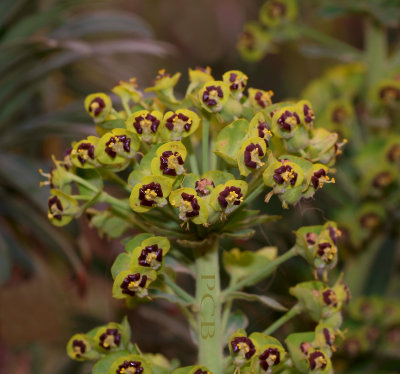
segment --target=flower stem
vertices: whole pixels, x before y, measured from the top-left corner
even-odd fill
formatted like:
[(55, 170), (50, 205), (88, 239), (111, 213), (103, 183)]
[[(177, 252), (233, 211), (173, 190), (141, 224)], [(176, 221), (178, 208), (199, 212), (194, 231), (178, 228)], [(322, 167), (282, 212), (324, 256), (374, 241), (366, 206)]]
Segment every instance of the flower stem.
[(254, 284), (259, 281), (268, 276), (282, 263), (297, 255), (297, 251), (296, 247), (292, 247), (291, 249), (271, 262), (263, 268), (251, 274), (238, 282), (233, 284), (227, 288), (222, 292), (223, 299), (225, 299), (229, 294), (238, 290), (243, 287), (249, 285)]
[(207, 171), (208, 171), (209, 147), (209, 130), (210, 124), (208, 120), (204, 118), (203, 122), (202, 131), (202, 161), (203, 173)]
[(301, 308), (299, 304), (297, 304), (294, 306), (287, 312), (283, 315), (265, 330), (264, 329), (264, 334), (269, 335), (273, 333), (280, 327), (285, 323), (297, 315), (301, 312)]
[(165, 275), (164, 277), (164, 281), (166, 285), (172, 289), (176, 296), (177, 296), (187, 303), (193, 304), (196, 302), (195, 298), (188, 293), (173, 281), (169, 276)]
[(216, 236), (211, 238), (207, 245), (203, 248), (196, 248), (196, 298), (199, 311), (198, 312), (197, 330), (199, 342), (198, 363), (205, 366), (214, 374), (222, 374), (223, 358), (222, 346), (221, 313), (220, 282), (219, 256), (218, 249), (218, 237)]

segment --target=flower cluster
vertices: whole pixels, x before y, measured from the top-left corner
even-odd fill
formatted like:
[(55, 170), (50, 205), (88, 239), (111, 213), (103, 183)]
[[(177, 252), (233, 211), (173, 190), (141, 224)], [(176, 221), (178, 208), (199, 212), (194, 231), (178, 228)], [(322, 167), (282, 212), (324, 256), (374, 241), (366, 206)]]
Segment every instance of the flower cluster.
[[(151, 86), (144, 90), (155, 96), (145, 96), (140, 92), (134, 79), (119, 84), (112, 90), (121, 100), (122, 110), (104, 93), (90, 94), (85, 101), (85, 109), (94, 121), (98, 135), (75, 142), (65, 155), (46, 176), (52, 189), (48, 204), (50, 218), (55, 225), (62, 225), (85, 213), (98, 230), (114, 238), (133, 228), (143, 233), (125, 240), (125, 251), (117, 257), (111, 269), (114, 298), (125, 300), (129, 307), (154, 298), (163, 298), (178, 304), (189, 315), (199, 318), (203, 297), (194, 297), (175, 283), (175, 264), (181, 250), (195, 249), (193, 258), (184, 256), (187, 263), (199, 261), (213, 249), (218, 254), (218, 241), (220, 237), (248, 239), (255, 233), (251, 226), (275, 220), (277, 216), (261, 215), (249, 205), (261, 194), (267, 203), (276, 194), (285, 209), (303, 199), (311, 199), (326, 183), (335, 182), (331, 175), (342, 144), (338, 142), (338, 134), (314, 127), (315, 115), (310, 101), (272, 103), (273, 91), (247, 87), (248, 77), (238, 69), (226, 72), (219, 81), (213, 78), (210, 68), (189, 70), (190, 83), (183, 99), (178, 100), (173, 92), (181, 74), (171, 75), (161, 70)], [(292, 256), (300, 254), (313, 266), (318, 281), (292, 288), (292, 294), (299, 300), (293, 311), (308, 313), (318, 324), (312, 339), (306, 341), (308, 350), (300, 357), (267, 333), (254, 333), (248, 336), (244, 330), (237, 330), (227, 342), (231, 356), (230, 365), (261, 373), (271, 373), (293, 362), (312, 371), (328, 373), (330, 369), (330, 348), (341, 323), (340, 310), (348, 291), (341, 281), (330, 289), (327, 274), (337, 263), (337, 239), (339, 232), (332, 221), (323, 226), (303, 228), (298, 231), (296, 246), (289, 252)], [(128, 328), (124, 321), (121, 325), (112, 324), (73, 337), (68, 344), (68, 353), (76, 360), (99, 360), (98, 365), (106, 365), (109, 373), (148, 373), (156, 365), (152, 357), (141, 353), (137, 346), (129, 342)], [(274, 265), (277, 253), (233, 251), (224, 253), (225, 268), (235, 289), (250, 285), (267, 276), (279, 265), (279, 261)], [(212, 360), (176, 370), (177, 374), (210, 374), (210, 369), (219, 374), (220, 370)], [(276, 1), (265, 11), (272, 21), (283, 15), (290, 21), (292, 9), (286, 7), (286, 1)], [(262, 296), (230, 291), (229, 286), (224, 295), (217, 293), (222, 305), (239, 296), (257, 300), (265, 300)], [(167, 260), (171, 267), (165, 266), (167, 254), (174, 240), (174, 248)], [(108, 187), (110, 181), (117, 185), (112, 194)], [(188, 264), (186, 271), (192, 275), (193, 267)], [(285, 310), (278, 302), (271, 304)], [(216, 288), (209, 283), (208, 290)]]

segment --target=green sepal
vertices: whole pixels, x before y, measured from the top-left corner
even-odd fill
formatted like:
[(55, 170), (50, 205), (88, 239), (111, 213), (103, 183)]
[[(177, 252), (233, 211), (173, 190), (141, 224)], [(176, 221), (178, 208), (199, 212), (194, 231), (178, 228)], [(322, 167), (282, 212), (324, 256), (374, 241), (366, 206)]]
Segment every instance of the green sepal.
[(118, 351), (110, 354), (102, 358), (93, 366), (92, 370), (92, 374), (105, 374), (110, 372), (110, 369), (113, 364), (118, 358), (122, 357), (126, 357), (130, 353), (127, 351)]
[(142, 356), (137, 355), (133, 354), (130, 354), (130, 355), (118, 357), (113, 363), (107, 373), (108, 374), (114, 374), (119, 371), (119, 366), (123, 364), (125, 360), (126, 361), (131, 361), (140, 362), (143, 369), (142, 374), (152, 374), (152, 366), (150, 362), (145, 358)]
[[(174, 179), (177, 177), (163, 174), (163, 172), (160, 168), (161, 163), (160, 158), (165, 151), (170, 151), (174, 154), (176, 153), (182, 157), (183, 161), (185, 161), (187, 155), (187, 151), (184, 145), (179, 141), (173, 141), (162, 144), (156, 151), (156, 156), (152, 159), (151, 166), (151, 171), (154, 176), (162, 176), (166, 177), (170, 179)], [(181, 170), (177, 169), (177, 173), (179, 175), (184, 173), (183, 164)]]
[(307, 312), (314, 321), (319, 322), (322, 317), (322, 312), (321, 291), (326, 287), (325, 284), (319, 281), (309, 281), (300, 283), (295, 286), (290, 288), (289, 293), (297, 298), (300, 303), (301, 307)]
[[(229, 85), (231, 93), (234, 98), (239, 99), (241, 98), (246, 87), (248, 79), (248, 76), (243, 73), (242, 71), (236, 70), (231, 70), (226, 72), (225, 72), (222, 77), (224, 82)], [(237, 88), (231, 86), (233, 85), (237, 85)], [(234, 81), (232, 81), (232, 78), (234, 78)]]
[[(198, 93), (198, 99), (202, 108), (210, 113), (215, 113), (220, 112), (227, 101), (230, 95), (230, 91), (229, 87), (225, 82), (221, 81), (210, 81), (205, 83)], [(222, 97), (216, 96), (215, 99), (217, 103), (216, 105), (209, 105), (203, 100), (203, 96), (205, 92), (207, 92), (208, 88), (213, 86), (221, 89), (222, 93)]]
[[(106, 119), (106, 118), (110, 113), (112, 108), (112, 104), (111, 100), (109, 96), (103, 93), (94, 93), (89, 95), (85, 98), (84, 105), (85, 109), (89, 115), (93, 117), (96, 123), (97, 122), (101, 122)], [(101, 100), (103, 101), (105, 105), (104, 107), (99, 114), (96, 115), (95, 112), (96, 108), (92, 107), (99, 105), (94, 103), (95, 102), (93, 101), (97, 99)]]
[(292, 133), (292, 137), (284, 140), (285, 147), (288, 152), (293, 153), (299, 153), (308, 146), (309, 142), (309, 130), (302, 126), (298, 126)]
[(204, 86), (205, 83), (215, 80), (211, 74), (211, 68), (207, 67), (203, 69), (201, 68), (189, 69), (188, 71), (190, 83), (187, 89), (186, 93), (186, 97), (187, 97), (197, 90)]
[[(95, 350), (95, 342), (92, 338), (85, 334), (74, 334), (70, 339), (67, 344), (66, 349), (68, 356), (72, 359), (78, 361), (95, 360), (101, 357), (101, 353)], [(74, 351), (73, 344), (76, 340), (84, 342), (85, 348), (85, 352), (79, 355)]]
[(293, 363), (298, 370), (302, 373), (309, 373), (309, 368), (307, 359), (307, 355), (303, 353), (300, 347), (304, 343), (308, 344), (310, 349), (313, 342), (315, 338), (315, 332), (304, 332), (302, 333), (295, 333), (291, 334), (286, 338), (285, 342), (289, 353)]
[[(273, 135), (271, 131), (272, 127), (272, 121), (269, 115), (267, 115), (263, 112), (261, 111), (257, 113), (256, 113), (250, 122), (248, 131), (248, 135), (250, 138), (255, 137), (259, 137), (264, 140), (266, 144), (269, 143), (270, 140)], [(258, 128), (260, 124), (260, 122), (265, 124), (267, 127), (263, 132), (263, 136), (260, 136), (260, 132)]]
[(309, 159), (313, 162), (319, 162), (328, 166), (333, 166), (331, 165), (335, 163), (336, 153), (335, 145), (338, 140), (338, 136), (336, 133), (332, 133), (325, 129), (321, 128), (317, 128), (312, 132), (312, 136), (309, 142), (308, 146), (305, 150), (308, 159)]
[[(237, 160), (238, 165), (240, 174), (247, 177), (250, 173), (262, 168), (266, 164), (260, 160), (266, 156), (267, 150), (266, 144), (264, 140), (257, 136), (258, 137), (252, 137), (245, 140), (241, 145), (238, 153)], [(252, 144), (257, 145), (261, 147), (262, 151), (262, 155), (258, 153), (258, 158), (260, 162), (256, 167), (257, 168), (252, 168), (248, 167), (245, 163), (245, 157), (246, 147)]]
[[(93, 136), (89, 136), (89, 137), (78, 142), (72, 143), (72, 150), (70, 156), (71, 161), (73, 165), (79, 168), (87, 169), (91, 169), (95, 168), (99, 166), (99, 164), (95, 156), (95, 151), (100, 138)], [(87, 150), (88, 146), (92, 147), (92, 149)]]
[(249, 123), (245, 119), (240, 119), (233, 122), (221, 130), (217, 137), (214, 153), (226, 161), (229, 165), (236, 166), (237, 164), (237, 159), (239, 150), (242, 143), (247, 137), (247, 132), (249, 127)]
[(270, 35), (260, 26), (258, 22), (249, 22), (244, 25), (244, 30), (238, 41), (238, 49), (241, 56), (245, 60), (253, 62), (261, 60), (267, 53), (271, 49), (272, 39)]
[[(161, 112), (155, 110), (151, 112), (147, 110), (141, 110), (136, 112), (129, 116), (125, 123), (128, 131), (134, 134), (143, 142), (148, 144), (152, 144), (157, 142), (159, 138), (160, 132), (161, 121), (163, 116)], [(149, 115), (155, 117), (159, 122), (155, 132), (153, 132), (151, 120), (145, 118)], [(142, 132), (140, 134), (134, 125), (137, 121), (138, 116), (142, 118), (139, 122), (141, 125)]]
[(193, 366), (189, 366), (183, 367), (173, 370), (171, 374), (193, 374), (200, 369), (202, 372), (205, 371), (211, 374), (211, 373), (207, 367), (198, 365), (191, 365)]
[(118, 86), (113, 87), (112, 92), (119, 96), (122, 102), (124, 108), (129, 108), (131, 101), (135, 104), (140, 102), (142, 98), (141, 92), (137, 90), (138, 85), (135, 78), (128, 81), (120, 81)]
[(260, 9), (259, 17), (262, 24), (270, 28), (274, 28), (281, 25), (289, 23), (295, 19), (298, 13), (297, 4), (296, 0), (267, 0)]
[[(185, 187), (172, 191), (169, 197), (170, 204), (175, 207), (179, 209), (179, 218), (186, 222), (190, 220), (191, 221), (196, 224), (206, 224), (208, 219), (208, 210), (206, 202), (198, 196), (196, 190), (191, 188), (187, 188)], [(185, 207), (183, 202), (182, 193), (187, 193), (185, 194), (193, 195), (197, 201), (197, 202), (200, 207), (199, 211), (199, 215), (194, 217), (186, 217), (185, 212)]]
[[(140, 142), (136, 135), (132, 133), (125, 129), (115, 129), (110, 132), (102, 136), (97, 145), (95, 151), (96, 158), (101, 164), (114, 166), (121, 169), (125, 168), (130, 162), (135, 157), (136, 153), (140, 146)], [(128, 139), (130, 139), (129, 150), (124, 149), (123, 143), (119, 143), (119, 145), (117, 148), (111, 145), (106, 145), (113, 139), (118, 141), (118, 136), (124, 136)], [(116, 152), (114, 157), (110, 156), (106, 151), (106, 149)]]
[(130, 267), (132, 268), (137, 266), (144, 267), (139, 264), (139, 257), (143, 249), (148, 246), (157, 245), (159, 249), (162, 249), (162, 262), (158, 264), (154, 264), (153, 266), (146, 267), (144, 268), (152, 269), (158, 272), (162, 267), (164, 263), (165, 256), (168, 252), (170, 248), (170, 241), (165, 237), (153, 236), (144, 240), (133, 250), (130, 261)]
[[(151, 176), (144, 177), (141, 183), (137, 183), (133, 188), (129, 200), (131, 209), (136, 212), (146, 212), (150, 210), (155, 206), (162, 207), (166, 205), (167, 201), (166, 199), (170, 193), (172, 189), (172, 182), (170, 178), (162, 176), (157, 176), (149, 175)], [(144, 186), (153, 182), (160, 185), (162, 190), (163, 197), (158, 197), (154, 199), (156, 203), (153, 207), (144, 206), (140, 205), (139, 194), (139, 190)]]
[[(127, 349), (130, 339), (130, 329), (128, 335), (127, 332), (120, 324), (113, 322), (109, 322), (107, 325), (101, 326), (97, 329), (96, 333), (93, 338), (95, 345), (101, 352), (107, 354), (119, 350)], [(104, 348), (101, 344), (100, 336), (107, 332), (107, 329), (113, 329), (117, 330), (121, 337), (120, 344), (114, 347), (110, 346), (109, 349)]]
[(148, 233), (141, 233), (132, 238), (127, 242), (125, 246), (125, 250), (129, 253), (132, 254), (135, 248), (141, 245), (143, 241), (149, 238), (153, 237), (153, 235)]
[[(52, 224), (59, 227), (64, 226), (71, 222), (72, 218), (77, 215), (78, 215), (80, 211), (78, 201), (73, 198), (72, 196), (68, 195), (60, 190), (52, 189), (51, 188), (50, 192), (52, 196), (48, 199), (48, 212), (48, 218)], [(57, 200), (50, 205), (50, 200), (54, 198), (55, 196)], [(61, 203), (62, 211), (59, 211), (58, 203)], [(54, 216), (58, 216), (58, 212), (61, 215), (60, 220)]]
[(174, 95), (174, 88), (179, 80), (182, 73), (175, 73), (171, 78), (171, 75), (166, 73), (163, 68), (159, 73), (154, 82), (154, 86), (146, 88), (144, 92), (154, 92), (162, 102), (164, 99), (166, 102), (174, 104), (178, 103)]
[(122, 293), (121, 285), (124, 280), (128, 275), (133, 274), (140, 273), (140, 279), (142, 279), (143, 275), (147, 275), (147, 279), (144, 287), (140, 287), (135, 293), (134, 297), (142, 298), (148, 295), (147, 289), (152, 282), (157, 279), (157, 273), (153, 270), (142, 267), (136, 266), (138, 267), (132, 267), (128, 270), (121, 271), (117, 276), (114, 281), (112, 293), (114, 298), (119, 299), (124, 299), (132, 296)]
[(232, 205), (228, 204), (227, 208), (223, 208), (220, 204), (218, 200), (219, 194), (228, 187), (235, 187), (240, 189), (244, 199), (247, 193), (248, 187), (247, 182), (240, 180), (229, 180), (225, 184), (216, 186), (214, 190), (212, 191), (210, 199), (210, 204), (215, 211), (222, 211), (227, 214), (231, 213), (238, 208), (242, 204), (236, 205)]
[(112, 276), (113, 279), (117, 279), (116, 278), (120, 272), (124, 271), (128, 271), (130, 267), (131, 258), (130, 254), (126, 253), (120, 253), (116, 258), (111, 268), (111, 272)]
[(235, 366), (238, 367), (250, 366), (253, 360), (255, 360), (257, 356), (257, 353), (259, 350), (258, 342), (254, 340), (249, 337), (248, 339), (250, 339), (253, 344), (255, 349), (255, 352), (248, 360), (240, 350), (238, 353), (233, 352), (232, 344), (231, 343), (234, 339), (239, 337), (243, 337), (247, 338), (247, 334), (245, 330), (243, 329), (238, 329), (231, 335), (228, 341), (228, 344), (229, 352)]
[[(162, 119), (160, 130), (161, 137), (165, 141), (180, 141), (182, 138), (187, 137), (194, 133), (198, 129), (200, 122), (200, 117), (196, 113), (191, 110), (187, 109), (179, 109), (174, 112), (170, 111), (165, 113)], [(176, 122), (180, 122), (177, 126), (173, 121), (174, 125), (173, 130), (168, 129), (168, 127), (166, 126), (167, 120), (176, 114), (175, 120), (177, 118)], [(189, 118), (188, 121), (184, 121), (178, 118), (180, 114)], [(184, 127), (186, 123), (190, 123), (190, 129), (186, 130)]]
[(270, 107), (272, 103), (272, 99), (271, 98), (274, 94), (272, 90), (267, 91), (255, 88), (249, 88), (248, 91), (248, 101), (253, 110), (254, 113), (259, 113), (257, 112), (262, 111), (264, 114), (269, 115), (270, 111)]

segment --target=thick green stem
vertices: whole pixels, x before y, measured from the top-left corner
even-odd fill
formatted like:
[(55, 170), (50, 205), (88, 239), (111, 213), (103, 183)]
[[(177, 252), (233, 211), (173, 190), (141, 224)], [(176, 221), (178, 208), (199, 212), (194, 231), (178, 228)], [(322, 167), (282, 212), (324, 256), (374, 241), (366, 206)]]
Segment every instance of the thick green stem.
[(199, 310), (198, 314), (197, 329), (199, 342), (198, 363), (205, 366), (214, 374), (222, 374), (223, 359), (222, 340), (220, 282), (220, 276), (218, 246), (218, 237), (210, 238), (209, 244), (206, 247), (195, 250), (198, 254), (196, 258), (196, 299)]
[(232, 292), (234, 292), (248, 285), (254, 284), (259, 281), (268, 276), (282, 263), (297, 255), (297, 250), (295, 246), (288, 251), (271, 262), (259, 271), (255, 272), (238, 282), (233, 284), (227, 288), (222, 292), (223, 298), (224, 299)]
[(209, 164), (208, 166), (209, 156), (209, 134), (210, 124), (208, 120), (204, 119), (203, 121), (202, 128), (202, 163), (203, 173), (209, 170)]
[(285, 323), (297, 315), (301, 312), (301, 307), (297, 304), (291, 308), (288, 312), (283, 315), (265, 330), (264, 329), (264, 334), (269, 335), (273, 333), (280, 327)]

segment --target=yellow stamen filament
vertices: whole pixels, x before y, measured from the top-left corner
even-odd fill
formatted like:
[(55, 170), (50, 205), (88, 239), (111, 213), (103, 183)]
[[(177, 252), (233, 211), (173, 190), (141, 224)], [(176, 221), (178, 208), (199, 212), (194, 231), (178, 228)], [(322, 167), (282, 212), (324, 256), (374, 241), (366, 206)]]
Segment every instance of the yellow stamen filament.
[(145, 194), (145, 198), (147, 201), (151, 201), (153, 200), (157, 197), (157, 193), (153, 190), (149, 189), (146, 189)]
[(212, 89), (209, 93), (209, 98), (212, 99), (217, 100), (218, 98), (218, 91), (213, 89), (213, 91)]
[(322, 257), (321, 258), (325, 260), (332, 261), (334, 258), (337, 252), (337, 251), (336, 247), (328, 247), (324, 249), (324, 253)]
[(241, 342), (236, 345), (239, 350), (243, 350), (246, 353), (248, 353), (250, 350), (249, 346), (245, 343)]
[(266, 128), (265, 127), (262, 131), (264, 135), (264, 137), (268, 137), (266, 136), (272, 137), (272, 132)]
[(157, 254), (153, 252), (152, 252), (148, 254), (146, 258), (146, 262), (150, 265), (153, 261), (154, 260), (157, 258)]
[(128, 289), (132, 291), (133, 291), (137, 289), (141, 280), (140, 278), (139, 280), (135, 281), (131, 281), (128, 286)]
[(294, 178), (294, 170), (292, 169), (289, 171), (284, 172), (286, 173), (281, 174), (282, 177), (285, 182), (289, 181), (290, 179)]
[(324, 357), (320, 356), (315, 359), (315, 369), (320, 369), (326, 365), (327, 363), (326, 359)]
[(240, 201), (241, 204), (243, 201), (243, 196), (239, 198), (237, 193), (233, 191), (230, 191), (229, 195), (226, 198), (226, 202), (227, 200), (228, 204), (233, 205), (236, 201)]
[(251, 160), (257, 164), (256, 168), (258, 169), (258, 168), (262, 167), (265, 163), (261, 161), (259, 157), (258, 148), (256, 148), (250, 152), (251, 158)]
[(295, 116), (289, 116), (291, 117), (287, 117), (285, 120), (285, 124), (286, 123), (290, 125), (293, 126), (297, 125), (297, 120)]
[(270, 367), (274, 365), (277, 358), (277, 355), (271, 354), (266, 360), (266, 361), (269, 366)]
[(105, 339), (104, 338), (103, 347), (107, 348), (110, 347), (116, 347), (117, 345), (115, 344), (114, 337), (113, 335), (107, 335)]

